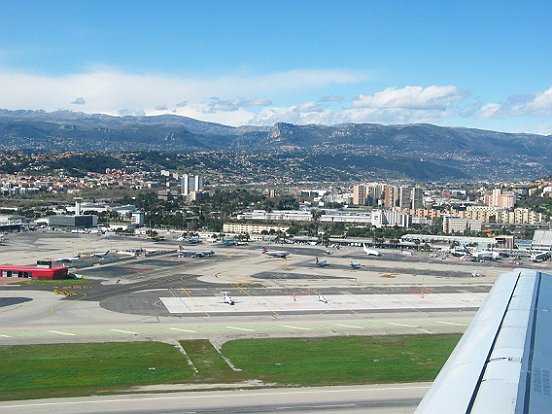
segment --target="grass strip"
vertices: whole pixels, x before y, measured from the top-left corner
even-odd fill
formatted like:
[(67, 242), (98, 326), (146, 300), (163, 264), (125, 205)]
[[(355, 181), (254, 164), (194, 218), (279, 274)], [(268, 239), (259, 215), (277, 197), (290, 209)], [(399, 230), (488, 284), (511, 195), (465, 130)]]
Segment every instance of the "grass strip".
[(84, 395), (92, 393), (110, 392), (136, 385), (187, 382), (194, 373), (182, 354), (171, 345), (155, 342), (133, 342), (127, 343), (78, 344), (33, 345), (17, 346), (0, 346), (1, 357), (0, 362), (0, 399), (34, 398)]
[(430, 381), (434, 379), (460, 338), (461, 334), (433, 334), (431, 335), (406, 335), (316, 338), (300, 339), (266, 339), (236, 340), (225, 343), (222, 349), (224, 355), (250, 379), (257, 379), (267, 383), (308, 386)]
[(247, 380), (258, 380), (268, 384), (307, 386), (429, 381), (433, 380), (460, 338), (460, 334), (436, 334), (429, 335), (366, 336), (295, 339), (243, 339), (226, 342), (221, 351), (241, 372), (232, 370), (208, 340), (190, 340), (180, 342), (199, 373), (194, 372), (184, 355), (171, 345), (155, 342), (107, 343), (1, 346), (0, 373), (0, 400), (74, 396), (123, 392), (133, 386), (154, 384), (235, 383)]

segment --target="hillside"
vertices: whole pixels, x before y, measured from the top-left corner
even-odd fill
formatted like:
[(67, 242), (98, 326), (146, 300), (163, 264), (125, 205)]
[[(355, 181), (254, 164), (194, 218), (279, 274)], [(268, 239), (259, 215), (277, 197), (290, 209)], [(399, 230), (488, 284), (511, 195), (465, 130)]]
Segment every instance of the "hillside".
[(14, 111), (0, 110), (0, 151), (60, 152), (64, 151), (85, 152), (95, 151), (112, 152), (151, 151), (174, 152), (190, 154), (205, 151), (236, 153), (262, 153), (264, 157), (277, 162), (283, 158), (297, 160), (292, 165), (308, 160), (330, 168), (343, 168), (357, 174), (364, 171), (369, 176), (389, 170), (400, 176), (428, 179), (449, 178), (525, 179), (549, 174), (552, 170), (552, 136), (507, 133), (465, 128), (442, 127), (426, 124), (401, 125), (351, 124), (331, 126), (278, 123), (272, 127), (243, 126), (238, 128), (171, 115), (144, 117), (115, 117), (104, 115), (90, 115), (65, 111), (49, 113), (42, 111)]

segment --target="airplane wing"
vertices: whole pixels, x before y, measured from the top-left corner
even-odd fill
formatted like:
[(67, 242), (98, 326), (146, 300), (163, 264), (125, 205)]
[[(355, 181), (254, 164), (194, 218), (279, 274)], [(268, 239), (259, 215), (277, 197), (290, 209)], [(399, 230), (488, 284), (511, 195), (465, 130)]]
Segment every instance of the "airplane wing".
[(552, 361), (552, 335), (549, 330), (552, 325), (552, 275), (528, 269), (517, 269), (501, 276), (497, 281), (453, 352), (415, 412), (416, 414), (437, 413), (487, 413), (552, 413), (552, 392), (551, 383)]

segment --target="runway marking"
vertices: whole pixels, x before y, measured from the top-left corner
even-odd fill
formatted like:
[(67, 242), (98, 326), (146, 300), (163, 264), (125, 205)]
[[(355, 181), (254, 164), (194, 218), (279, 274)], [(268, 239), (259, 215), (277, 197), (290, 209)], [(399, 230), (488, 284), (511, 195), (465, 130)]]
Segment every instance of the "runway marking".
[(292, 325), (281, 325), (285, 328), (300, 330), (311, 330), (311, 328), (301, 327), (294, 326)]
[(401, 323), (388, 322), (385, 324), (394, 326), (403, 327), (414, 328), (415, 326), (413, 325)]
[(188, 329), (180, 328), (170, 327), (169, 329), (171, 330), (183, 332), (190, 333), (197, 333), (197, 331)]
[(431, 331), (426, 329), (418, 328), (417, 329), (418, 331), (429, 334), (433, 334), (434, 332)]
[(60, 331), (54, 330), (48, 330), (47, 332), (59, 335), (72, 336), (76, 336), (76, 334), (67, 332)]
[(0, 337), (8, 338), (12, 337), (11, 336), (3, 334), (0, 334)]
[(110, 329), (110, 331), (118, 333), (129, 334), (137, 335), (137, 333), (135, 332), (119, 329)]
[(355, 325), (340, 324), (336, 324), (336, 326), (344, 327), (345, 328), (360, 329), (364, 329), (363, 327)]
[(236, 327), (229, 326), (225, 328), (241, 331), (248, 332), (254, 332), (254, 330), (252, 329)]
[(467, 326), (467, 324), (455, 323), (453, 322), (441, 321), (436, 322), (439, 324), (455, 326)]

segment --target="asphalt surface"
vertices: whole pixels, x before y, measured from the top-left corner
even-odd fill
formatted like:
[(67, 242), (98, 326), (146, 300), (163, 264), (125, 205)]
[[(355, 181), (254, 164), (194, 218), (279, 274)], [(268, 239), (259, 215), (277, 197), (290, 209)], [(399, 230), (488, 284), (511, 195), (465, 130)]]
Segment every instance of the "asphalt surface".
[(149, 394), (41, 400), (0, 403), (0, 413), (20, 414), (32, 412), (36, 414), (54, 413), (58, 414), (87, 413), (117, 414), (130, 413), (188, 413), (211, 414), (226, 413), (235, 414), (258, 413), (323, 413), (327, 414), (372, 413), (412, 413), (428, 388), (428, 384), (395, 384), (364, 386), (340, 387), (296, 388), (245, 390), (159, 394), (155, 395)]

